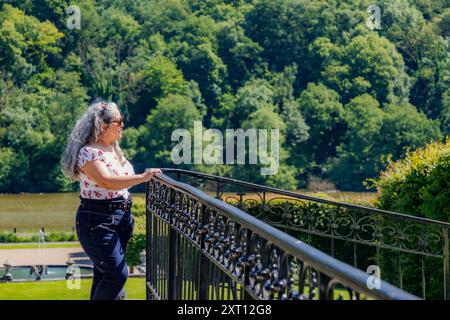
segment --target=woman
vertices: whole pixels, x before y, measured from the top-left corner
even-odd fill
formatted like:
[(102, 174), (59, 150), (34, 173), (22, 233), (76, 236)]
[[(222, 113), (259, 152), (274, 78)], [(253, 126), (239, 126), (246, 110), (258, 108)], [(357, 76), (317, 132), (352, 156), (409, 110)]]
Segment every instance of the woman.
[(123, 288), (128, 276), (128, 271), (125, 259), (125, 251), (134, 227), (134, 219), (131, 213), (132, 196), (127, 189), (132, 186), (149, 181), (155, 173), (160, 173), (160, 169), (148, 169), (144, 174), (135, 174), (132, 166), (121, 150), (118, 142), (121, 137), (124, 124), (120, 113), (115, 103), (102, 101), (92, 104), (76, 124), (69, 138), (68, 143), (62, 158), (62, 172), (70, 179), (80, 181), (80, 204), (76, 216), (76, 229), (79, 240), (84, 250), (94, 264), (94, 276), (90, 296), (92, 300), (123, 299), (125, 295)]

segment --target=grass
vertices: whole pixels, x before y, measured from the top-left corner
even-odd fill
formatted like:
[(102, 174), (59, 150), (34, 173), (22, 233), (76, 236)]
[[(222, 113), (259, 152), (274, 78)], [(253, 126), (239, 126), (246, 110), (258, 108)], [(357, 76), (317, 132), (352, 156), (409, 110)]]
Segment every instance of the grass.
[[(51, 231), (72, 231), (75, 224), (75, 216), (80, 202), (79, 193), (22, 193), (20, 194), (0, 194), (0, 231), (8, 231), (12, 232), (15, 227), (18, 233), (37, 233), (43, 226), (46, 232)], [(132, 197), (145, 198), (145, 194), (139, 193), (134, 193)]]
[[(75, 289), (71, 290), (67, 288), (66, 281), (31, 282), (15, 283), (0, 283), (0, 301), (3, 300), (89, 300), (92, 279), (82, 279), (81, 282), (80, 289)], [(145, 299), (145, 278), (129, 278), (125, 284), (125, 288), (127, 292), (127, 299)]]
[(47, 243), (43, 244), (33, 243), (16, 243), (0, 244), (0, 250), (7, 249), (36, 249), (57, 248), (81, 248), (81, 246), (79, 242), (62, 242), (60, 243)]

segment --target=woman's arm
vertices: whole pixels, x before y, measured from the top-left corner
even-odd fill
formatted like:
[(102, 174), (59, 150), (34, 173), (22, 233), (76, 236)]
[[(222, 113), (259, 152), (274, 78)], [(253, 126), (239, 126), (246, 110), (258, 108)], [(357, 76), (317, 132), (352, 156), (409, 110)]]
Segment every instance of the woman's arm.
[(135, 185), (149, 181), (155, 173), (161, 173), (161, 170), (157, 169), (151, 169), (141, 174), (132, 175), (128, 176), (114, 176), (109, 174), (105, 166), (102, 162), (95, 160), (97, 161), (88, 161), (82, 168), (86, 175), (93, 180), (100, 186), (106, 189), (115, 190), (123, 189), (131, 187)]

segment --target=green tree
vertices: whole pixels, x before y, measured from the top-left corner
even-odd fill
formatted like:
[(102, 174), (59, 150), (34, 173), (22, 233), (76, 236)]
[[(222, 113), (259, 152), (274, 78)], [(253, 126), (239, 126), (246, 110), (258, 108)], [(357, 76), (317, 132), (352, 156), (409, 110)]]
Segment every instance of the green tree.
[(417, 112), (415, 107), (407, 103), (388, 105), (382, 110), (376, 100), (367, 94), (353, 99), (349, 104), (345, 106), (348, 129), (344, 141), (338, 148), (338, 155), (332, 167), (331, 176), (338, 187), (344, 189), (363, 189), (361, 182), (369, 178), (375, 177), (385, 164), (385, 160), (389, 157), (396, 160), (401, 157), (410, 149), (421, 147), (434, 140), (442, 138), (437, 122), (427, 119), (424, 114)]
[(438, 121), (429, 120), (423, 113), (418, 112), (416, 108), (412, 105), (407, 103), (396, 105), (389, 105), (385, 107), (385, 115), (379, 137), (377, 141), (379, 153), (385, 155), (389, 154), (395, 159), (399, 159), (409, 150), (413, 150), (424, 146), (432, 141), (442, 138)]
[(252, 79), (239, 88), (236, 95), (229, 94), (225, 94), (219, 99), (220, 107), (214, 114), (215, 118), (212, 122), (224, 128), (239, 128), (244, 120), (248, 118), (251, 113), (269, 104), (272, 105), (274, 98), (274, 93), (273, 88), (267, 80), (263, 79)]
[(183, 94), (187, 93), (188, 82), (184, 79), (183, 74), (171, 60), (161, 55), (156, 55), (150, 57), (139, 72), (135, 76), (133, 83), (136, 87), (134, 90), (137, 96), (131, 105), (129, 110), (131, 118), (132, 125), (136, 126), (145, 122), (145, 118), (149, 113), (151, 109), (155, 108), (159, 100), (171, 94)]
[(166, 97), (161, 99), (155, 109), (153, 109), (147, 117), (146, 122), (143, 126), (142, 133), (138, 140), (139, 145), (144, 147), (143, 151), (134, 158), (139, 162), (137, 166), (156, 167), (160, 166), (162, 167), (173, 166), (171, 159), (171, 155), (172, 147), (178, 142), (172, 142), (171, 139), (172, 132), (177, 129), (186, 129), (191, 131), (196, 120), (201, 121), (201, 115), (190, 98), (176, 94), (171, 94)]
[(244, 27), (249, 37), (263, 48), (262, 57), (277, 71), (281, 71), (285, 67), (291, 65), (296, 62), (298, 63), (304, 58), (307, 40), (304, 33), (308, 26), (308, 21), (304, 19), (304, 13), (306, 9), (306, 1), (300, 1), (284, 0), (280, 1), (268, 0), (262, 0), (255, 3), (253, 7), (247, 14), (245, 20)]
[(261, 65), (264, 60), (260, 57), (262, 50), (261, 46), (253, 41), (245, 35), (244, 29), (234, 21), (228, 21), (219, 24), (217, 33), (218, 49), (218, 53), (227, 67), (227, 79), (232, 89), (235, 90), (253, 76), (262, 74)]
[(374, 175), (380, 171), (380, 159), (377, 159), (378, 154), (374, 154), (374, 142), (378, 136), (382, 127), (384, 114), (377, 100), (368, 94), (365, 94), (352, 99), (345, 107), (345, 117), (348, 127), (343, 143), (337, 147), (337, 156), (333, 163), (330, 174), (334, 182), (338, 188), (347, 190), (352, 189), (362, 189), (361, 182), (365, 179)]
[[(336, 148), (341, 143), (346, 130), (346, 123), (344, 115), (344, 110), (337, 92), (328, 88), (322, 84), (309, 83), (307, 87), (300, 95), (296, 102), (300, 112), (309, 128), (309, 138), (306, 143), (298, 147), (298, 152), (296, 152), (293, 160), (298, 167), (315, 169), (315, 166), (320, 166), (330, 158), (336, 156)], [(315, 173), (320, 175), (320, 171)]]
[(46, 62), (47, 58), (60, 52), (60, 48), (57, 45), (57, 41), (64, 36), (50, 21), (41, 22), (34, 17), (28, 16), (22, 11), (8, 4), (4, 4), (0, 13), (0, 70), (12, 74), (16, 83), (21, 83), (34, 73), (44, 70), (47, 66)]
[[(279, 162), (275, 164), (278, 169), (276, 173), (268, 175), (261, 175), (261, 167), (269, 167), (269, 165), (261, 163), (266, 161), (265, 156), (258, 147), (258, 164), (247, 164), (243, 170), (242, 165), (235, 165), (233, 169), (233, 176), (245, 180), (251, 180), (263, 184), (275, 187), (289, 189), (296, 189), (297, 185), (295, 167), (290, 166), (285, 162), (289, 157), (289, 153), (284, 147), (286, 132), (286, 125), (283, 120), (278, 114), (274, 112), (274, 105), (266, 105), (250, 114), (248, 120), (244, 121), (242, 125), (244, 130), (253, 129), (264, 129), (268, 130), (267, 152), (269, 156), (273, 155), (271, 147), (273, 137), (270, 131), (272, 129), (279, 129), (278, 149), (279, 155)], [(258, 137), (258, 143), (260, 143), (260, 137)]]
[(405, 71), (405, 68), (402, 56), (398, 53), (394, 45), (385, 38), (379, 36), (374, 33), (364, 36), (358, 36), (352, 39), (348, 46), (344, 47), (339, 47), (334, 50), (333, 58), (329, 60), (321, 74), (324, 84), (335, 90), (340, 94), (343, 103), (347, 103), (354, 97), (367, 93), (373, 96), (382, 104), (398, 100), (403, 101), (408, 98), (409, 90), (409, 78)]

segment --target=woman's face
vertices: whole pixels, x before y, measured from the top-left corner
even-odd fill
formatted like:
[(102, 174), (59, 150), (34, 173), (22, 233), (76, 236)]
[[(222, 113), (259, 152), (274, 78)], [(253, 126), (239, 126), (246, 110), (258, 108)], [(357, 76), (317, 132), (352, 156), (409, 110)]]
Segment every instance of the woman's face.
[(110, 123), (106, 124), (104, 128), (103, 135), (107, 138), (112, 142), (118, 141), (122, 136), (122, 132), (123, 130), (124, 124), (122, 120), (122, 117), (119, 111), (115, 111), (117, 112), (114, 112), (113, 117), (110, 122)]

